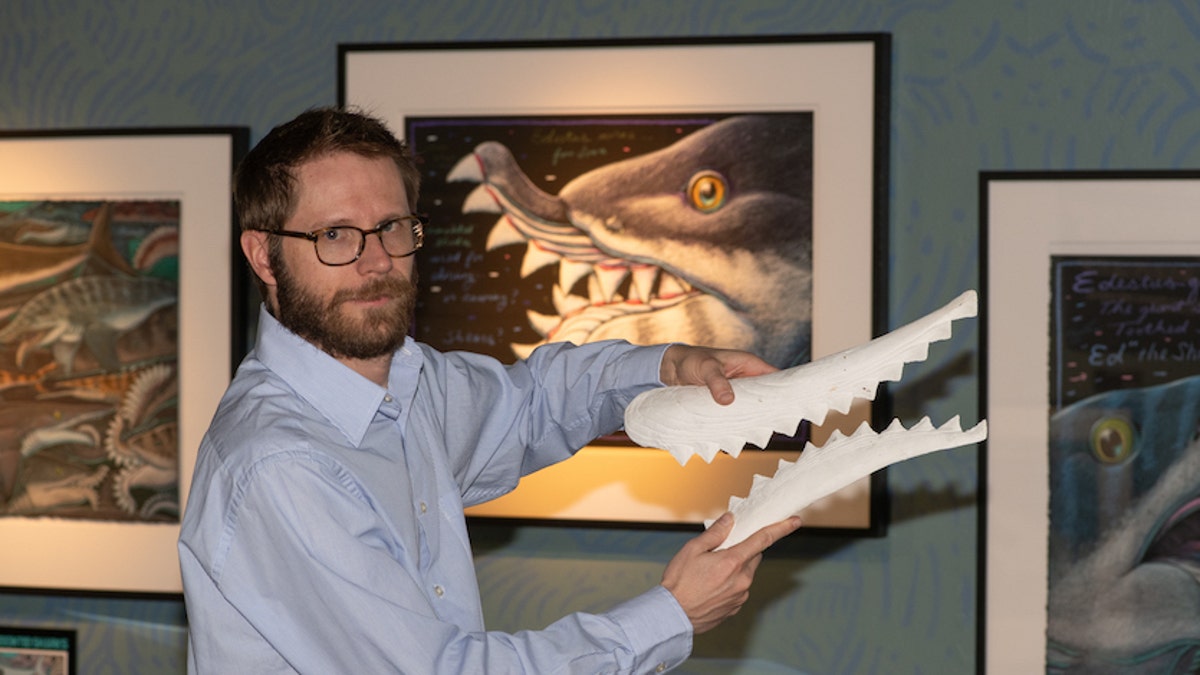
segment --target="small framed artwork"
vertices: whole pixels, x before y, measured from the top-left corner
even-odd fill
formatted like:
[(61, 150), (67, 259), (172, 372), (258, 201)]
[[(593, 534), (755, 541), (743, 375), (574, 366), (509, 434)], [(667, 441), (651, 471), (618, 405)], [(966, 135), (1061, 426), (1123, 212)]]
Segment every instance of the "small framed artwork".
[(999, 172), (980, 175), (985, 281), (982, 354), (987, 358), (981, 392), (990, 430), (981, 467), (980, 668), (987, 672), (1115, 672), (1137, 664), (1139, 672), (1170, 672), (1191, 667), (1197, 656), (1196, 626), (1200, 621), (1194, 572), (1200, 541), (1196, 524), (1200, 499), (1200, 444), (1200, 238), (1195, 236), (1195, 215), (1200, 207), (1200, 172)]
[[(884, 284), (889, 61), (888, 35), (759, 38), (755, 39), (386, 45), (341, 45), (339, 101), (378, 115), (413, 148), (422, 171), (421, 209), (432, 218), (418, 263), (419, 291), (415, 338), (440, 349), (478, 351), (510, 363), (549, 341), (583, 343), (618, 337), (640, 345), (676, 342), (749, 350), (784, 369), (868, 341), (886, 324)], [(860, 421), (887, 417), (880, 401), (816, 428), (804, 423), (777, 436), (766, 448), (681, 466), (663, 451), (634, 447), (620, 434), (598, 440), (573, 459), (526, 477), (514, 493), (467, 511), (472, 517), (570, 522), (694, 526), (723, 512), (731, 495), (745, 495), (755, 474), (772, 475), (780, 459), (795, 459), (806, 441), (823, 442), (834, 427), (852, 431)], [(883, 475), (877, 473), (814, 505), (804, 515), (807, 528), (876, 534), (883, 531)]]
[(2, 132), (0, 141), (0, 259), (0, 536), (5, 548), (2, 585), (17, 588), (134, 593), (180, 593), (181, 588), (175, 543), (197, 446), (243, 348), (240, 324), (245, 277), (235, 257), (230, 187), (233, 165), (246, 149), (249, 134), (243, 128), (192, 128), (184, 129)]
[(77, 670), (75, 654), (76, 632), (71, 630), (14, 627), (0, 626), (0, 673), (15, 675), (75, 675)]

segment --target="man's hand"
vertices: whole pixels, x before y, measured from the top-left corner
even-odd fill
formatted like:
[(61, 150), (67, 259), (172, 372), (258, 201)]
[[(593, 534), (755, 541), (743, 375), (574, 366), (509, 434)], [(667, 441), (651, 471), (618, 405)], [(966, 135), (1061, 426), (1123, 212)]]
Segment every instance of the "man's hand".
[(729, 378), (764, 375), (779, 370), (755, 355), (741, 351), (677, 345), (671, 345), (664, 354), (660, 368), (660, 380), (667, 385), (706, 385), (716, 402), (723, 405), (729, 405), (735, 398)]
[(765, 527), (733, 547), (720, 551), (713, 550), (723, 542), (733, 526), (733, 515), (727, 512), (707, 530), (684, 545), (667, 566), (661, 584), (673, 594), (691, 621), (696, 634), (706, 632), (737, 612), (748, 599), (750, 586), (765, 549), (800, 526), (799, 517), (793, 517)]

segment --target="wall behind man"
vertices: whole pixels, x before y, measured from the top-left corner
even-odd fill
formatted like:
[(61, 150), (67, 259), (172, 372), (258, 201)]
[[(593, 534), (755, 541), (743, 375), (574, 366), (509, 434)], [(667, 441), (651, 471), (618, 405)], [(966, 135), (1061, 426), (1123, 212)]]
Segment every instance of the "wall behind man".
[[(8, 0), (0, 5), (0, 129), (246, 125), (254, 140), (306, 107), (336, 101), (336, 47), (338, 43), (560, 39), (887, 32), (893, 35), (890, 208), (887, 305), (893, 327), (922, 315), (978, 283), (977, 175), (981, 169), (1164, 169), (1200, 166), (1200, 9), (1179, 0), (1061, 0), (1057, 2), (928, 0), (513, 0), (509, 1), (261, 0)], [(748, 608), (720, 630), (697, 638), (696, 653), (713, 661), (729, 659), (719, 672), (899, 673), (972, 671), (975, 664), (977, 454), (969, 447), (905, 463), (890, 470), (892, 525), (886, 539), (807, 539), (795, 554), (768, 558)], [(512, 531), (480, 530), (478, 568), (489, 626), (501, 630), (536, 628), (572, 610), (604, 608), (657, 582), (663, 565), (689, 536), (678, 532), (525, 527)], [(186, 618), (179, 601), (0, 594), (0, 623), (79, 628), (84, 673), (182, 673)], [(974, 322), (961, 322), (953, 339), (893, 390), (898, 414), (910, 421), (925, 413), (940, 421), (959, 412), (969, 424), (978, 419), (978, 334)]]

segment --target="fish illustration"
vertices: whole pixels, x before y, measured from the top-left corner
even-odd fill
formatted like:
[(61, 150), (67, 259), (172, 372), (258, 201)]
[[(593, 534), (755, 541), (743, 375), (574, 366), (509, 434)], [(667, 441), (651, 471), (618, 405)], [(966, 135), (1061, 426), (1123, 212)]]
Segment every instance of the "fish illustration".
[(23, 459), (49, 448), (62, 445), (80, 445), (94, 448), (100, 446), (101, 436), (95, 426), (85, 423), (110, 415), (110, 411), (103, 410), (96, 413), (70, 418), (56, 424), (36, 429), (25, 435), (20, 444), (20, 453)]
[(108, 466), (103, 465), (90, 472), (74, 474), (58, 480), (32, 482), (27, 485), (25, 491), (15, 498), (3, 510), (13, 515), (45, 513), (58, 507), (79, 505), (86, 503), (94, 510), (99, 506), (98, 488), (110, 470)]
[(40, 392), (45, 390), (44, 383), (47, 375), (58, 367), (53, 363), (47, 363), (31, 373), (23, 372), (12, 372), (5, 370), (0, 371), (0, 399), (4, 398), (2, 393), (7, 390), (30, 387)]
[(177, 291), (174, 282), (147, 277), (96, 276), (79, 277), (62, 283), (40, 293), (22, 306), (6, 326), (0, 329), (0, 344), (18, 343), (16, 354), (17, 365), (22, 367), (31, 350), (49, 348), (62, 373), (70, 376), (74, 367), (74, 358), (80, 346), (85, 344), (105, 369), (115, 371), (122, 367), (116, 351), (116, 341), (125, 332), (138, 326), (156, 311), (177, 303)]
[[(831, 409), (846, 414), (855, 400), (874, 400), (881, 381), (899, 381), (905, 364), (927, 359), (930, 344), (950, 337), (953, 320), (977, 315), (977, 293), (968, 290), (939, 310), (869, 342), (808, 363), (766, 375), (731, 380), (736, 399), (727, 407), (717, 404), (704, 386), (674, 386), (642, 392), (625, 410), (625, 432), (639, 445), (666, 449), (683, 465), (695, 454), (710, 462), (721, 449), (736, 457), (748, 442), (764, 448), (774, 432), (794, 435), (803, 419), (821, 425)], [(963, 432), (957, 417), (937, 428), (925, 417), (908, 430), (897, 419), (882, 433), (875, 433), (866, 423), (848, 437), (836, 431), (822, 447), (808, 442), (797, 462), (781, 461), (773, 478), (756, 476), (746, 498), (732, 497), (728, 508), (735, 515), (734, 527), (721, 548), (734, 545), (762, 527), (800, 512), (805, 506), (890, 464), (931, 452), (979, 442), (986, 438), (986, 420)]]
[[(72, 377), (46, 377), (39, 388), (38, 398), (42, 400), (57, 398), (69, 398), (93, 401), (107, 401), (116, 404), (120, 402), (140, 371), (136, 369), (127, 368), (117, 372), (101, 372), (82, 374)], [(42, 370), (51, 373), (57, 366), (51, 361)], [(4, 388), (0, 381), (0, 392)]]
[[(545, 193), (526, 176), (507, 147), (492, 140), (479, 145), (452, 168), (447, 180), (480, 183), (463, 204), (463, 211), (501, 214), (488, 236), (488, 249), (524, 243), (522, 276), (557, 263), (559, 283), (551, 290), (556, 316), (528, 312), (529, 323), (549, 341), (587, 342), (619, 337), (641, 345), (674, 341), (749, 350), (781, 368), (809, 360), (811, 314), (812, 178), (811, 118), (804, 115), (741, 115), (718, 121), (659, 151), (605, 165), (569, 181), (556, 196)], [(511, 344), (516, 356), (524, 358), (538, 344)]]
[(1193, 672), (1200, 661), (1200, 481), (1200, 376), (1193, 376), (1158, 385), (1128, 388), (1096, 394), (1056, 411), (1050, 418), (1050, 548), (1047, 623), (1047, 673), (1072, 672), (1173, 673)]

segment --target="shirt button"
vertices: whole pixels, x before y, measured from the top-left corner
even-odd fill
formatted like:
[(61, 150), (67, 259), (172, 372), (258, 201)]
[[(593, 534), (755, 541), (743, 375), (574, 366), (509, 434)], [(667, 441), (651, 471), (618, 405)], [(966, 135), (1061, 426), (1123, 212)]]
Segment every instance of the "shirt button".
[(665, 663), (662, 663), (658, 664), (655, 670), (656, 673), (662, 673), (666, 671), (667, 667)]
[(393, 401), (393, 397), (389, 394), (386, 394), (384, 398), (384, 402), (390, 403)]
[(440, 585), (434, 585), (434, 592), (438, 597), (442, 597), (444, 594), (444, 588)]
[(427, 505), (426, 503), (422, 501), (419, 505), (419, 509), (422, 514), (427, 512)]

